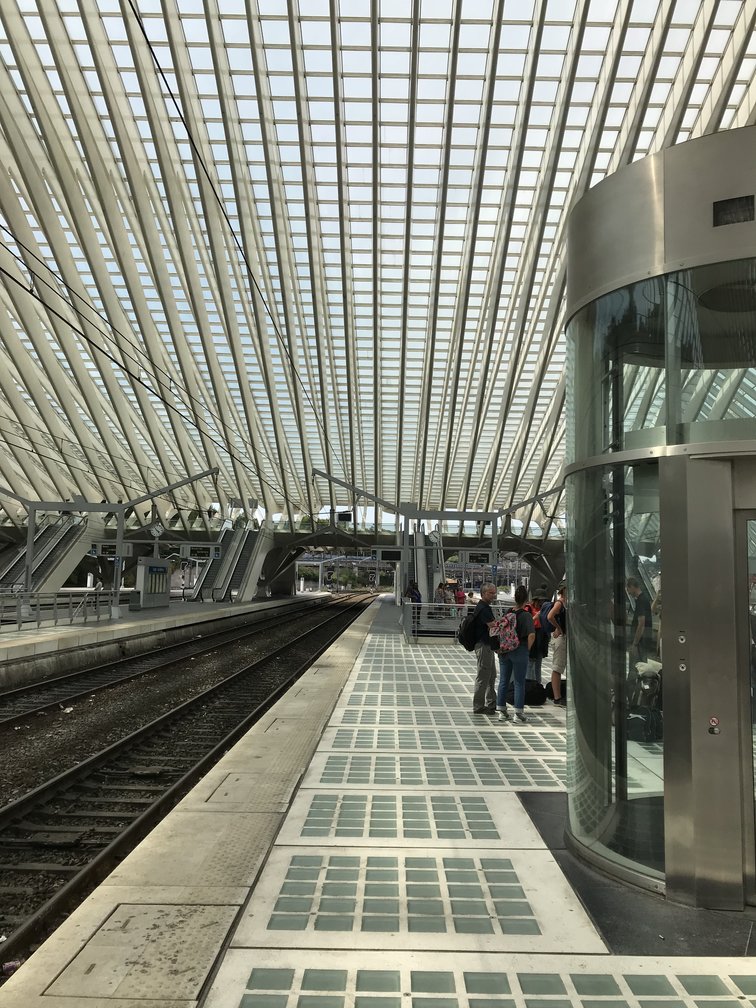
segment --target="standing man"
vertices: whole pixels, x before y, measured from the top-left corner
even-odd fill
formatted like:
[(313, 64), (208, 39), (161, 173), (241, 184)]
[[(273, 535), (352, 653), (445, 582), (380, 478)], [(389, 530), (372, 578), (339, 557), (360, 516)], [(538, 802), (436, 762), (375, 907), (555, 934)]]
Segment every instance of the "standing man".
[(422, 597), (417, 584), (416, 580), (410, 580), (403, 596), (408, 599), (412, 607), (412, 632), (413, 636), (417, 637), (419, 632)]
[(630, 629), (630, 637), (628, 647), (631, 669), (638, 663), (646, 661), (653, 653), (652, 613), (650, 600), (643, 590), (638, 579), (634, 577), (628, 577), (626, 583), (627, 592), (634, 601), (633, 616)]
[(496, 711), (496, 693), (495, 689), (496, 671), (496, 654), (490, 645), (496, 641), (490, 635), (490, 630), (494, 623), (495, 616), (491, 607), (497, 596), (496, 586), (491, 583), (485, 583), (481, 586), (480, 599), (474, 611), (475, 645), (477, 668), (473, 700), (473, 713), (494, 715)]

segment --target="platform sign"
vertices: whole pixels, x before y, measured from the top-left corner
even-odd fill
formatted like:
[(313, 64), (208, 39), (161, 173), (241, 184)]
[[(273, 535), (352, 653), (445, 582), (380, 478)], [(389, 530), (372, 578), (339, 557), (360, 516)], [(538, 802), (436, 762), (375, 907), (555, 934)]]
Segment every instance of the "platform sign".
[(397, 548), (379, 548), (373, 551), (374, 558), (380, 561), (387, 562), (401, 562), (402, 558), (402, 550)]
[[(113, 542), (105, 543), (93, 543), (91, 553), (105, 558), (115, 560), (117, 556), (117, 545)], [(123, 543), (123, 550), (121, 555), (124, 557), (131, 557), (133, 554), (133, 544), (129, 543)]]
[(197, 561), (204, 561), (220, 559), (222, 555), (222, 548), (220, 544), (210, 544), (204, 545), (189, 543), (183, 543), (180, 548), (180, 556), (185, 559), (189, 559)]
[(471, 564), (488, 565), (491, 561), (491, 554), (488, 552), (474, 552), (470, 551), (467, 555), (467, 562)]

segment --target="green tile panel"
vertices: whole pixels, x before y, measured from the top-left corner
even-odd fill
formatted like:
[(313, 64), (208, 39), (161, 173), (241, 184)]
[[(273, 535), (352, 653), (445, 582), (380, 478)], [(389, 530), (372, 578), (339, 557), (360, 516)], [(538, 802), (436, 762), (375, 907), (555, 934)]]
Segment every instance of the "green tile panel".
[[(504, 857), (340, 856), (291, 856), (284, 881), (267, 923), (267, 931), (385, 932), (523, 935), (541, 935), (540, 928), (510, 860)], [(316, 886), (312, 894), (293, 896), (288, 894), (288, 885), (305, 883)]]
[(345, 795), (333, 793), (316, 793), (312, 798), (299, 835), (304, 838), (361, 838), (466, 839), (484, 842), (501, 840), (484, 795), (413, 795), (353, 794)]
[(518, 755), (475, 756), (417, 755), (361, 753), (328, 753), (317, 783), (323, 786), (359, 787), (438, 787), (461, 788), (479, 787), (562, 790), (566, 774), (565, 759), (556, 756)]
[(382, 705), (403, 708), (434, 710), (450, 708), (469, 712), (471, 705), (471, 694), (469, 686), (465, 694), (461, 692), (457, 694), (398, 693), (393, 691), (389, 693), (380, 693), (376, 691), (364, 692), (352, 692), (348, 694), (346, 702), (349, 707), (368, 706), (376, 707)]
[(486, 717), (477, 728), (465, 729), (436, 727), (430, 728), (354, 728), (342, 727), (335, 730), (331, 746), (335, 750), (385, 750), (389, 751), (492, 752), (553, 754), (564, 757), (566, 752), (564, 731), (544, 731), (507, 725), (501, 726)]
[[(471, 710), (448, 710), (442, 709), (434, 710), (424, 709), (420, 710), (388, 707), (375, 708), (350, 709), (342, 708), (335, 713), (333, 720), (345, 726), (426, 727), (480, 727), (486, 724), (479, 715), (474, 715)], [(565, 728), (555, 720), (553, 727), (557, 730)]]
[(693, 1008), (697, 1006), (737, 1006), (756, 994), (756, 975), (746, 974), (715, 975), (707, 974), (612, 972), (608, 961), (606, 972), (518, 972), (495, 969), (486, 971), (455, 968), (452, 958), (449, 969), (393, 968), (372, 969), (308, 968), (253, 968), (238, 1008), (327, 1008), (342, 1004), (346, 1008), (405, 1008), (409, 1005), (448, 1005), (454, 1008)]

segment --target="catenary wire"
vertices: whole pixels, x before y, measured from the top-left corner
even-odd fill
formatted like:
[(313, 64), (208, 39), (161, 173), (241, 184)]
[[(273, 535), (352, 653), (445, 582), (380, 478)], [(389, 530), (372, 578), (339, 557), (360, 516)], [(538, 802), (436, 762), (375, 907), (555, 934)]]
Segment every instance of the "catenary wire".
[[(149, 360), (147, 353), (132, 339), (115, 326), (92, 304), (74, 290), (46, 263), (31, 249), (18, 239), (16, 235), (5, 225), (0, 222), (0, 229), (6, 232), (17, 246), (34, 259), (55, 278), (68, 294), (94, 313), (116, 335), (129, 347), (133, 348), (134, 356), (127, 353), (122, 346), (114, 341), (112, 335), (91, 320), (87, 320), (105, 339), (114, 342), (119, 352), (127, 357), (131, 356), (135, 364), (149, 373), (154, 377), (157, 383), (161, 381), (175, 392), (179, 391), (185, 395), (187, 401), (180, 400), (188, 410), (193, 403), (201, 411), (207, 414), (220, 424), (220, 417), (209, 408), (207, 404), (191, 393), (188, 388), (177, 381), (163, 368)], [(31, 270), (27, 262), (12, 249), (5, 241), (0, 244), (14, 257), (28, 273), (33, 282), (45, 286), (78, 314), (78, 309), (67, 300), (59, 290), (37, 273)], [(258, 452), (274, 466), (278, 464), (261, 443), (255, 446)], [(244, 438), (241, 432), (237, 432), (241, 442), (252, 448), (252, 444)], [(151, 390), (160, 401), (167, 403), (162, 395), (158, 392)], [(293, 478), (294, 474), (287, 468), (282, 467), (282, 472)], [(48, 307), (48, 303), (40, 296), (41, 303)], [(284, 499), (288, 499), (282, 490), (278, 490)], [(148, 367), (140, 358), (147, 359)]]
[(196, 142), (160, 62), (155, 49), (148, 35), (141, 15), (132, 0), (126, 0), (133, 14), (150, 52), (153, 62), (186, 133), (187, 139), (207, 181), (222, 215), (229, 229), (230, 234), (245, 267), (248, 279), (261, 301), (269, 318), (279, 344), (291, 367), (291, 374), (300, 387), (313, 412), (313, 416), (323, 432), (325, 440), (332, 452), (333, 458), (339, 463), (343, 475), (347, 476), (347, 471), (328, 434), (327, 429), (310, 395), (299, 374), (272, 312), (255, 277), (241, 242), (230, 220), (223, 202), (208, 170), (201, 152)]

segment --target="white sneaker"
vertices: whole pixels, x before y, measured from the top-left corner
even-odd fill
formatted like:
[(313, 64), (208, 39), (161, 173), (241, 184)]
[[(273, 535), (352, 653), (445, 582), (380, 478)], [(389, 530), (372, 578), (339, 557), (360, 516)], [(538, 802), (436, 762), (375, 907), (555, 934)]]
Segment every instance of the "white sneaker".
[(514, 724), (527, 724), (527, 718), (521, 713), (516, 711), (512, 719), (511, 719)]
[(498, 710), (497, 713), (497, 722), (508, 722), (510, 719), (508, 714), (506, 711)]

